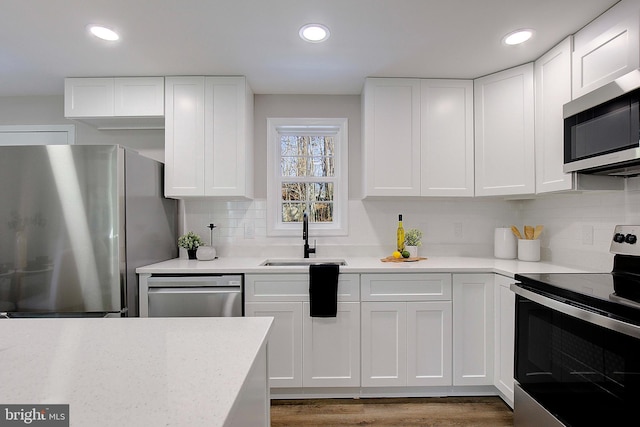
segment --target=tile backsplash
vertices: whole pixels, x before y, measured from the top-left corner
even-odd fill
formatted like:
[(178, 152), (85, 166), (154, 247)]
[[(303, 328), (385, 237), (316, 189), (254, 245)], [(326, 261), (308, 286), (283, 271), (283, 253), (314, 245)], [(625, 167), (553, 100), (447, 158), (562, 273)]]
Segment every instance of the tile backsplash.
[[(420, 256), (493, 256), (493, 228), (514, 224), (521, 228), (525, 224), (546, 226), (541, 237), (542, 259), (560, 264), (602, 271), (611, 271), (613, 257), (609, 253), (609, 242), (615, 224), (640, 224), (640, 178), (628, 178), (625, 191), (568, 193), (546, 195), (527, 200), (505, 200), (498, 198), (452, 198), (380, 200), (349, 200), (349, 236), (315, 237), (310, 232), (310, 240), (317, 240), (317, 257), (356, 256), (386, 256), (394, 249), (397, 214), (402, 213), (405, 229), (420, 228), (424, 234)], [(302, 255), (302, 237), (267, 237), (266, 199), (248, 201), (199, 199), (184, 201), (182, 205), (182, 231), (193, 230), (209, 241), (208, 223), (214, 223), (213, 244), (221, 256), (298, 257)]]

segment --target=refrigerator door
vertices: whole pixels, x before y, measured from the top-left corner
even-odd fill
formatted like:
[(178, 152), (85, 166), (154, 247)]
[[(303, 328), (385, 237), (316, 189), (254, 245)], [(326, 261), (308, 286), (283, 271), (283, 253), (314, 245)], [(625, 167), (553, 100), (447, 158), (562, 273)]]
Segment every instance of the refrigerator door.
[(121, 277), (124, 234), (121, 190), (124, 170), (119, 159), (122, 149), (115, 146), (50, 145), (46, 146), (12, 146), (0, 147), (0, 291), (0, 312), (40, 313), (119, 312), (123, 307), (123, 281)]

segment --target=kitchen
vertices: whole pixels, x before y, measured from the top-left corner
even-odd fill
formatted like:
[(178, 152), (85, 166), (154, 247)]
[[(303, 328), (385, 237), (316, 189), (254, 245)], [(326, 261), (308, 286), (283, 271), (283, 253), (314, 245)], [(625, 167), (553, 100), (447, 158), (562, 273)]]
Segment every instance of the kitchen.
[[(625, 191), (564, 193), (541, 195), (534, 198), (514, 197), (423, 198), (407, 197), (361, 199), (365, 191), (362, 184), (363, 166), (361, 92), (365, 76), (402, 77), (408, 75), (392, 70), (382, 72), (368, 71), (357, 83), (357, 89), (340, 91), (333, 89), (317, 93), (307, 88), (281, 87), (268, 92), (260, 90), (260, 78), (247, 77), (255, 94), (254, 98), (255, 172), (253, 200), (188, 199), (183, 204), (181, 230), (193, 230), (208, 238), (207, 224), (216, 223), (213, 240), (221, 260), (228, 257), (282, 258), (301, 257), (302, 246), (299, 235), (273, 238), (268, 234), (267, 183), (267, 119), (271, 117), (347, 117), (349, 126), (348, 181), (349, 235), (329, 237), (311, 234), (311, 238), (317, 240), (317, 257), (386, 256), (392, 252), (398, 212), (404, 215), (405, 226), (423, 230), (425, 237), (420, 253), (428, 257), (493, 257), (493, 229), (510, 224), (545, 224), (541, 242), (543, 261), (596, 271), (611, 271), (612, 262), (608, 244), (615, 224), (638, 224), (639, 182), (637, 178), (625, 179)], [(164, 161), (164, 131), (155, 129), (101, 131), (79, 121), (71, 122), (64, 118), (62, 89), (63, 77), (118, 76), (141, 74), (122, 68), (96, 73), (81, 69), (64, 71), (53, 90), (39, 94), (29, 94), (27, 87), (23, 93), (9, 91), (0, 100), (0, 122), (5, 125), (75, 124), (77, 143), (118, 143), (130, 147)], [(468, 55), (475, 62), (484, 63), (485, 70), (470, 74), (449, 75), (437, 70), (410, 74), (420, 77), (475, 78), (535, 60), (565, 37), (575, 32), (615, 2), (604, 2), (594, 6), (591, 13), (551, 39), (533, 55), (517, 50), (515, 55), (530, 55), (502, 65)], [(142, 75), (190, 75), (202, 73), (193, 69), (161, 73), (151, 69)], [(249, 74), (249, 71), (221, 69), (207, 74)], [(8, 32), (17, 23), (13, 22), (3, 28)], [(335, 29), (329, 41), (339, 39)], [(3, 39), (13, 40), (8, 33)], [(385, 40), (377, 40), (385, 47)]]

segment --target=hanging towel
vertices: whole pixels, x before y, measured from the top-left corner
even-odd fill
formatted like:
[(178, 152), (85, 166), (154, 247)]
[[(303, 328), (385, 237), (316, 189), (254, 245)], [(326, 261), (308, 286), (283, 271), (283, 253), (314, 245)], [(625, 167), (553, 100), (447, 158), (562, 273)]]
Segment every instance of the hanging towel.
[(338, 285), (339, 265), (335, 264), (320, 264), (316, 265), (310, 265), (309, 272), (309, 282), (310, 314), (311, 317), (336, 317), (337, 311), (337, 291)]

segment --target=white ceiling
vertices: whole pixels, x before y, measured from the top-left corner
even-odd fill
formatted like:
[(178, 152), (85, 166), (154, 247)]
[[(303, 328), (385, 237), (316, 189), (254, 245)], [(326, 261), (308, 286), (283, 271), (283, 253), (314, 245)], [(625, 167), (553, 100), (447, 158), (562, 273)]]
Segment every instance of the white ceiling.
[[(61, 0), (1, 0), (0, 11), (0, 96), (62, 94), (64, 77), (164, 75), (245, 75), (256, 94), (360, 94), (366, 76), (393, 77), (474, 78), (534, 60), (568, 35), (572, 34), (618, 1), (611, 0)], [(307, 44), (298, 37), (299, 27), (310, 22), (324, 23), (331, 29), (331, 38), (323, 44)], [(99, 23), (116, 29), (121, 35), (121, 41), (110, 44), (90, 37), (85, 30), (88, 23)], [(502, 36), (518, 27), (536, 29), (535, 38), (517, 48), (501, 45)]]

